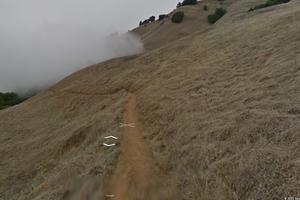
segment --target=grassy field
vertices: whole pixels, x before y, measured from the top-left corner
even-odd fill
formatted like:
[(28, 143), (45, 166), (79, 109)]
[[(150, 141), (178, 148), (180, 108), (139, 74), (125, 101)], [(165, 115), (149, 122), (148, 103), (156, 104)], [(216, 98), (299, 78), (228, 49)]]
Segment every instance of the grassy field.
[[(142, 36), (147, 49), (143, 54), (115, 59), (86, 68), (73, 74), (57, 84), (20, 105), (0, 111), (0, 168), (0, 199), (22, 200), (69, 199), (100, 199), (107, 195), (107, 188), (121, 168), (127, 178), (124, 184), (130, 184), (129, 200), (139, 199), (134, 192), (144, 191), (143, 200), (188, 199), (198, 200), (231, 199), (281, 199), (287, 196), (299, 196), (300, 180), (300, 38), (300, 2), (296, 1), (247, 13), (247, 9), (265, 1), (240, 0), (236, 1), (225, 0), (222, 5), (217, 1), (205, 1), (195, 6), (188, 6), (178, 9), (185, 12), (186, 19), (180, 24), (172, 24), (169, 18), (164, 22), (157, 22), (133, 31)], [(124, 122), (130, 94), (135, 96), (134, 117), (139, 120), (138, 142), (133, 144), (141, 145), (150, 164), (140, 164), (135, 168), (133, 162), (127, 162), (128, 151), (123, 142), (131, 141), (119, 124)], [(225, 7), (228, 13), (212, 26), (207, 21), (207, 15), (212, 14), (217, 7)], [(150, 168), (153, 172), (153, 177), (158, 179), (155, 189), (143, 188), (139, 180), (150, 180), (152, 175), (138, 171)], [(106, 135), (113, 135), (121, 139), (115, 148), (106, 148), (102, 144)], [(203, 10), (203, 5), (209, 5), (209, 12)], [(138, 163), (147, 163), (142, 158)]]

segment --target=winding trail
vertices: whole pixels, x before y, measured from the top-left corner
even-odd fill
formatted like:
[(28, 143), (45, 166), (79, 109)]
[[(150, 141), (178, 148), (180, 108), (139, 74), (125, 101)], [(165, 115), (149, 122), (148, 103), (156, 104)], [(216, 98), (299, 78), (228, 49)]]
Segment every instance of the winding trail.
[(113, 176), (108, 190), (113, 197), (109, 198), (116, 200), (143, 200), (152, 199), (151, 195), (152, 196), (155, 189), (157, 177), (154, 172), (154, 166), (151, 159), (151, 155), (148, 151), (143, 141), (141, 125), (139, 124), (136, 109), (136, 97), (133, 93), (129, 93), (128, 101), (125, 110), (123, 118), (125, 124), (134, 124), (134, 127), (127, 126), (123, 128), (123, 134), (121, 144), (121, 154), (117, 166), (116, 170)]

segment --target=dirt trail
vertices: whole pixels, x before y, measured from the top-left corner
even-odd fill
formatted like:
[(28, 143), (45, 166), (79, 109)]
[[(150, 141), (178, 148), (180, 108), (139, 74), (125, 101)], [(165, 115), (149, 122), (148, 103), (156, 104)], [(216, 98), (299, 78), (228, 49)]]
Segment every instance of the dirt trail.
[(138, 121), (136, 110), (136, 96), (130, 93), (129, 95), (128, 102), (125, 109), (124, 118), (124, 124), (133, 124), (134, 127), (126, 126), (124, 127), (122, 139), (121, 144), (121, 153), (120, 157), (115, 173), (112, 178), (109, 191), (113, 197), (109, 197), (106, 199), (123, 200), (142, 200), (152, 199), (152, 191), (154, 191), (155, 185), (157, 179), (154, 172), (154, 166), (151, 160), (151, 156), (148, 151), (143, 141), (142, 134), (142, 130), (140, 125)]

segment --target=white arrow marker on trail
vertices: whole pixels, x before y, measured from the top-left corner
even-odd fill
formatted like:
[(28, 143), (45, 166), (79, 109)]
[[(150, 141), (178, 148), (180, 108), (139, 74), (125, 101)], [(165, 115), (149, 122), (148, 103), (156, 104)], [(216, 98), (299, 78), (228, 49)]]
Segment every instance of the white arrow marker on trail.
[[(111, 144), (103, 143), (104, 146), (109, 147), (115, 146), (117, 144), (113, 143)], [(118, 138), (114, 136), (107, 136), (103, 138), (106, 139), (112, 139), (110, 138), (117, 140)]]
[(120, 123), (120, 127), (129, 127), (134, 128), (135, 126), (135, 124), (133, 123), (125, 124), (127, 123)]
[(108, 136), (103, 138), (108, 139), (112, 138), (116, 140), (119, 139), (117, 137), (113, 136)]
[(105, 197), (110, 198), (114, 198), (116, 196), (112, 195), (105, 195)]
[(103, 145), (107, 147), (111, 147), (117, 145), (115, 143), (113, 144), (109, 144), (103, 143)]

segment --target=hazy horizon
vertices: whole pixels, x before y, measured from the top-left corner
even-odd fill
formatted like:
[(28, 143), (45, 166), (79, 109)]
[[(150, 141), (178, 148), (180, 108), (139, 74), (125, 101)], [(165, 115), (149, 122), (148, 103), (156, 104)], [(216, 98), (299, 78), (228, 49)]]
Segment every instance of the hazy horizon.
[(14, 0), (0, 0), (0, 25), (2, 29), (0, 33), (0, 92), (6, 92), (10, 91), (19, 92), (26, 92), (26, 90), (37, 89), (49, 86), (66, 76), (88, 65), (100, 62), (111, 58), (139, 53), (143, 50), (143, 45), (137, 36), (132, 35), (126, 32), (136, 27), (140, 21), (145, 19), (152, 15), (157, 16), (171, 11), (176, 7), (177, 1), (172, 0), (164, 2), (156, 0), (149, 2), (143, 2), (135, 0), (130, 0), (119, 2), (101, 2), (94, 0), (66, 0), (56, 1), (34, 0), (27, 0), (26, 2)]

